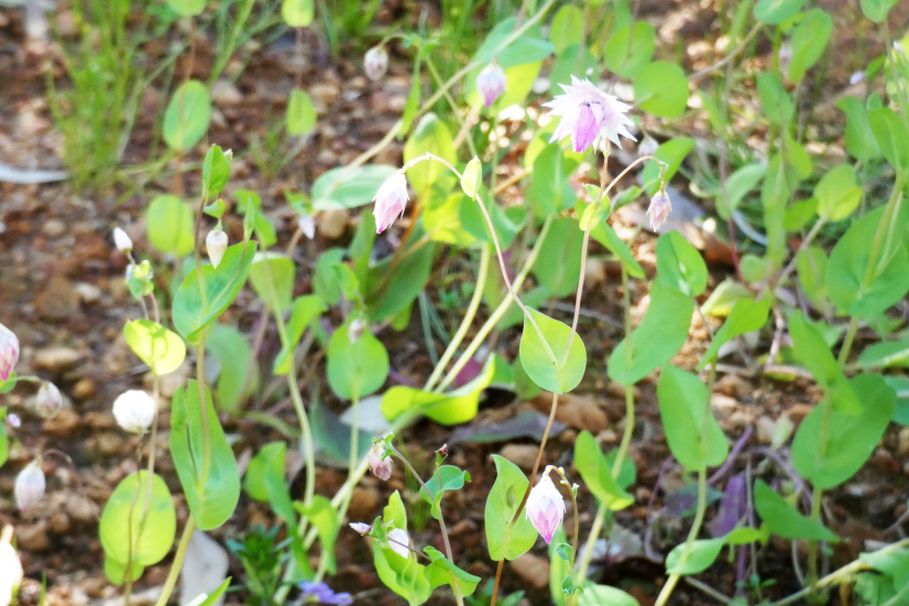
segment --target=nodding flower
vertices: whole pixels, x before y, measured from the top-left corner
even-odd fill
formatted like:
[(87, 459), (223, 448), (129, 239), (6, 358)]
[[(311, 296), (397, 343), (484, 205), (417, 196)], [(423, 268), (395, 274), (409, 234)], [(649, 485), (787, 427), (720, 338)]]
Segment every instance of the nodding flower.
[(46, 486), (45, 476), (42, 467), (41, 458), (34, 460), (21, 470), (15, 479), (14, 488), (15, 500), (20, 511), (28, 511), (37, 505), (44, 497)]
[(574, 151), (581, 152), (604, 138), (621, 147), (620, 136), (636, 140), (627, 128), (634, 124), (627, 115), (630, 105), (620, 102), (615, 96), (605, 93), (589, 81), (572, 76), (570, 84), (561, 84), (564, 93), (543, 105), (550, 109), (550, 114), (559, 118), (559, 122), (550, 140), (552, 142), (571, 136)]
[(128, 390), (116, 398), (113, 405), (113, 413), (119, 426), (126, 431), (134, 433), (144, 433), (151, 425), (155, 418), (156, 412), (156, 404), (153, 398), (147, 392), (140, 390)]
[(489, 108), (505, 92), (506, 86), (506, 75), (500, 66), (495, 63), (491, 63), (481, 70), (476, 79), (476, 85), (478, 90), (483, 96), (485, 107)]
[(376, 220), (376, 233), (381, 233), (393, 224), (396, 219), (402, 216), (409, 198), (406, 178), (403, 172), (398, 171), (382, 183), (374, 198), (374, 208), (373, 212)]
[(19, 358), (20, 352), (20, 346), (19, 341), (16, 335), (4, 325), (0, 323), (0, 380), (5, 381), (9, 378)]
[(126, 232), (126, 231), (119, 227), (115, 227), (113, 231), (113, 238), (116, 248), (123, 253), (128, 253), (132, 250), (133, 246), (132, 240)]
[(562, 524), (566, 509), (563, 497), (549, 477), (550, 470), (548, 466), (540, 479), (530, 492), (525, 508), (525, 513), (530, 522), (547, 544), (551, 542), (553, 535), (558, 527)]
[(662, 228), (669, 216), (672, 210), (670, 198), (664, 189), (660, 189), (651, 199), (646, 215), (649, 220), (649, 224), (652, 231), (657, 232)]
[(385, 75), (388, 65), (388, 55), (384, 47), (380, 45), (371, 48), (367, 51), (364, 57), (364, 68), (368, 78), (373, 81), (377, 81)]
[(393, 466), (393, 462), (391, 456), (385, 456), (385, 447), (384, 443), (380, 441), (373, 444), (367, 455), (367, 462), (373, 474), (381, 480), (386, 481), (391, 477)]
[(213, 267), (217, 268), (222, 260), (228, 245), (228, 236), (221, 228), (215, 228), (208, 233), (206, 237), (206, 250)]

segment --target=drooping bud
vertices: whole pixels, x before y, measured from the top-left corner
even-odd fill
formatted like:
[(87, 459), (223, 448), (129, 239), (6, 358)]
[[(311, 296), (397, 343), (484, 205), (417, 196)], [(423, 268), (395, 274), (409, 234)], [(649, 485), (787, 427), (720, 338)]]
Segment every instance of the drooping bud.
[(6, 526), (0, 539), (0, 606), (5, 606), (11, 603), (18, 593), (18, 589), (24, 577), (24, 572), (17, 553), (11, 544), (12, 526)]
[(61, 393), (54, 383), (44, 381), (41, 386), (35, 397), (35, 408), (42, 417), (48, 418), (56, 416), (63, 407), (63, 401)]
[(393, 465), (392, 457), (385, 455), (386, 446), (383, 441), (374, 442), (367, 455), (367, 460), (372, 473), (381, 480), (386, 481), (391, 477)]
[(373, 81), (377, 81), (385, 75), (388, 67), (388, 55), (383, 45), (371, 47), (364, 56), (364, 68), (368, 78)]
[(14, 486), (14, 492), (17, 505), (20, 511), (26, 512), (36, 506), (44, 497), (46, 486), (45, 476), (42, 468), (40, 459), (35, 459), (20, 471), (16, 478)]
[(362, 536), (364, 536), (370, 532), (372, 527), (368, 524), (361, 522), (353, 522), (349, 523), (349, 527)]
[(672, 210), (670, 198), (664, 189), (660, 189), (651, 199), (646, 215), (649, 220), (649, 224), (652, 231), (658, 232), (665, 223), (669, 216)]
[(217, 268), (222, 260), (228, 245), (228, 236), (221, 228), (215, 228), (208, 233), (206, 237), (206, 249), (210, 260), (214, 268)]
[(787, 74), (792, 61), (793, 55), (792, 47), (788, 44), (784, 44), (780, 46), (778, 53), (778, 59), (781, 72)]
[(127, 254), (133, 249), (133, 243), (126, 231), (119, 227), (115, 227), (113, 231), (113, 239), (116, 247), (121, 253)]
[(386, 180), (379, 188), (374, 198), (374, 214), (376, 221), (376, 233), (383, 233), (397, 218), (403, 215), (409, 197), (406, 178), (403, 172), (398, 171)]
[(128, 390), (116, 398), (113, 405), (113, 413), (119, 426), (126, 431), (134, 433), (143, 433), (150, 427), (156, 416), (156, 404), (153, 398), (147, 392), (140, 390)]
[(566, 509), (564, 500), (549, 476), (549, 468), (547, 468), (538, 482), (531, 491), (528, 497), (525, 509), (527, 518), (548, 545), (551, 541), (552, 537), (556, 530), (562, 523)]
[(0, 323), (0, 380), (6, 381), (12, 372), (19, 358), (20, 352), (20, 346), (19, 341), (16, 335), (4, 325)]
[(311, 214), (300, 214), (297, 220), (300, 231), (310, 240), (314, 239), (316, 227), (314, 218)]
[(410, 537), (406, 530), (399, 528), (393, 528), (388, 534), (388, 546), (399, 555), (404, 558), (408, 558), (411, 556), (411, 552), (409, 548), (410, 544)]
[(488, 109), (505, 91), (507, 82), (505, 73), (497, 63), (492, 63), (483, 68), (477, 77), (476, 84), (478, 90), (484, 98), (484, 104)]

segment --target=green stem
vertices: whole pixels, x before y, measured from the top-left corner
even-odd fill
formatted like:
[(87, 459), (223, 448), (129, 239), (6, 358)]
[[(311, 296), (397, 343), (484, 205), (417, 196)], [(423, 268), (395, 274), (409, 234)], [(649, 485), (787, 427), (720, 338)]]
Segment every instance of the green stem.
[(176, 553), (161, 593), (155, 605), (156, 606), (166, 606), (174, 589), (182, 568), (189, 542), (195, 529), (195, 524), (191, 512), (188, 516)]
[[(697, 507), (694, 520), (688, 536), (684, 545), (679, 564), (679, 566), (683, 566), (690, 555), (692, 545), (699, 533), (704, 519), (707, 503), (707, 495), (706, 468), (702, 468), (698, 473), (698, 479), (697, 483), (698, 491)], [(680, 574), (674, 572), (669, 578), (663, 587), (654, 605), (655, 606), (665, 606), (669, 599), (681, 576)]]

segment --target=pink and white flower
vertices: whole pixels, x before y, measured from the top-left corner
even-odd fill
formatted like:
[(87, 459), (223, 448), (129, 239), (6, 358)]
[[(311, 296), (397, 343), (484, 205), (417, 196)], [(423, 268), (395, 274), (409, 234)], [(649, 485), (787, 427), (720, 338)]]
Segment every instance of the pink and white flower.
[(620, 135), (632, 140), (636, 140), (628, 129), (634, 122), (626, 115), (631, 106), (619, 101), (615, 96), (605, 93), (589, 81), (572, 76), (570, 85), (561, 84), (564, 93), (543, 105), (551, 110), (551, 114), (559, 118), (559, 123), (550, 140), (555, 141), (571, 136), (575, 152), (581, 152), (604, 138), (621, 147)]
[(481, 70), (477, 77), (476, 84), (478, 90), (484, 98), (484, 103), (487, 108), (491, 107), (496, 100), (505, 92), (506, 86), (506, 75), (500, 66), (496, 63), (491, 63)]
[(19, 358), (20, 352), (20, 346), (19, 341), (16, 335), (4, 325), (0, 323), (0, 380), (5, 381), (9, 378)]
[(46, 482), (40, 459), (35, 459), (20, 471), (15, 480), (14, 487), (15, 500), (20, 511), (28, 511), (40, 503), (44, 496), (46, 487)]
[(550, 468), (547, 468), (538, 482), (533, 488), (529, 494), (525, 508), (525, 515), (547, 544), (549, 544), (555, 531), (562, 523), (566, 509), (564, 499), (549, 477)]
[(385, 456), (385, 452), (386, 448), (385, 443), (380, 441), (373, 444), (367, 455), (367, 462), (373, 474), (381, 480), (386, 481), (391, 477), (393, 466), (393, 462), (391, 456)]
[(406, 178), (403, 172), (398, 171), (386, 180), (379, 188), (374, 198), (374, 214), (376, 221), (376, 233), (381, 233), (391, 226), (397, 218), (403, 216), (409, 197)]
[(384, 46), (379, 45), (371, 48), (367, 51), (364, 57), (364, 69), (369, 79), (373, 81), (376, 81), (383, 77), (387, 71), (389, 58)]
[(651, 230), (658, 233), (663, 225), (664, 225), (670, 214), (672, 209), (671, 204), (671, 200), (665, 190), (661, 189), (652, 197), (646, 215), (648, 217)]

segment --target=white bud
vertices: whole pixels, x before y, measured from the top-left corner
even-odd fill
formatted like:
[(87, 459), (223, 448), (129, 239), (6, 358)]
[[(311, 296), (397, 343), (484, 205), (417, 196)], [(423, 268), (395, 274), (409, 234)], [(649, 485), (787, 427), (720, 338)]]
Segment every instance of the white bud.
[(16, 478), (14, 486), (14, 492), (17, 505), (20, 511), (26, 512), (38, 504), (44, 496), (46, 487), (45, 475), (42, 468), (40, 459), (36, 459), (30, 463), (20, 471)]
[(316, 226), (313, 215), (305, 214), (303, 215), (299, 215), (297, 220), (299, 229), (310, 240), (314, 239)]
[(113, 231), (113, 239), (116, 247), (120, 252), (129, 253), (133, 247), (133, 243), (126, 231), (119, 227), (115, 227)]
[(361, 522), (353, 522), (349, 524), (349, 527), (362, 536), (365, 535), (371, 531), (371, 525)]
[(210, 260), (214, 268), (217, 268), (222, 260), (228, 245), (228, 236), (223, 230), (217, 228), (212, 230), (207, 234), (206, 241), (206, 249)]
[(533, 488), (529, 494), (525, 508), (526, 516), (547, 544), (551, 542), (553, 534), (562, 523), (566, 509), (564, 500), (549, 476), (550, 469), (547, 468), (538, 482)]
[(409, 547), (410, 545), (410, 538), (406, 530), (399, 528), (393, 528), (388, 534), (388, 546), (399, 555), (404, 558), (408, 558), (412, 555)]
[(24, 577), (24, 572), (17, 553), (8, 540), (0, 540), (0, 606), (5, 606), (11, 603), (18, 593), (18, 589)]
[(646, 213), (652, 231), (658, 232), (665, 223), (671, 212), (671, 201), (665, 190), (661, 189), (651, 199), (650, 204)]
[(382, 45), (370, 48), (366, 53), (364, 57), (364, 69), (369, 79), (375, 81), (383, 77), (387, 71), (388, 63), (388, 54)]
[(52, 417), (59, 413), (63, 406), (63, 401), (61, 393), (54, 383), (44, 381), (35, 398), (35, 408), (40, 415), (47, 418)]
[(859, 70), (852, 73), (849, 80), (849, 85), (853, 86), (863, 81), (865, 77), (865, 71)]
[(156, 404), (154, 400), (147, 392), (139, 390), (128, 390), (116, 398), (113, 405), (113, 413), (119, 426), (126, 431), (136, 433), (143, 433), (150, 427), (156, 416)]

